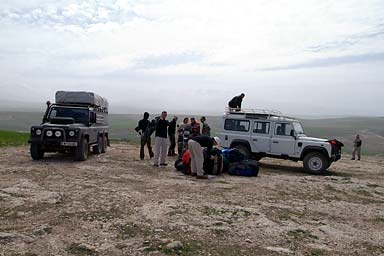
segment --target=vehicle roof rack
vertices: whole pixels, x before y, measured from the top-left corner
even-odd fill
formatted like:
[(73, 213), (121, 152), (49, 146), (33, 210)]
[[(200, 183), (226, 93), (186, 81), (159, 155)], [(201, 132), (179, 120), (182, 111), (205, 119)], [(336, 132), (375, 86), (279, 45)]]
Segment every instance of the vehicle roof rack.
[(262, 119), (266, 119), (270, 117), (285, 118), (295, 119), (295, 118), (283, 115), (282, 112), (276, 110), (268, 109), (246, 109), (230, 108), (226, 108), (225, 110), (225, 114), (228, 115), (242, 115), (246, 117), (247, 118)]

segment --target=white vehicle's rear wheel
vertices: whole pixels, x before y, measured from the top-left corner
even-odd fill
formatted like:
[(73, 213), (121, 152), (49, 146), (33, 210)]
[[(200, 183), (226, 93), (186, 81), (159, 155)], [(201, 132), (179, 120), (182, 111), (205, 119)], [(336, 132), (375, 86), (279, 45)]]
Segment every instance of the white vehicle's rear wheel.
[(238, 144), (233, 147), (237, 149), (249, 159), (251, 158), (251, 154), (248, 148), (249, 147), (244, 146), (246, 145), (240, 144)]
[(324, 155), (325, 154), (323, 154), (319, 152), (311, 152), (313, 153), (308, 153), (304, 158), (303, 164), (305, 169), (309, 172), (313, 174), (320, 174), (324, 172), (328, 167), (329, 165), (328, 161)]

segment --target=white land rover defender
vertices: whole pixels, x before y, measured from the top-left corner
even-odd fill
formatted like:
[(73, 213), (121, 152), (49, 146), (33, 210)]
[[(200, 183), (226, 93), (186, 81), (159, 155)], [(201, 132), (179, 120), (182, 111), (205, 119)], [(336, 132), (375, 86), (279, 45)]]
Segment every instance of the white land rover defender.
[(335, 139), (330, 140), (308, 137), (304, 134), (304, 131), (300, 122), (293, 118), (282, 116), (280, 112), (265, 110), (245, 110), (227, 109), (224, 115), (220, 135), (221, 142), (224, 147), (236, 148), (249, 157), (258, 160), (264, 157), (269, 157), (294, 160), (295, 161), (303, 161), (304, 168), (311, 173), (319, 174), (324, 172), (331, 164), (341, 158), (341, 149), (343, 144)]

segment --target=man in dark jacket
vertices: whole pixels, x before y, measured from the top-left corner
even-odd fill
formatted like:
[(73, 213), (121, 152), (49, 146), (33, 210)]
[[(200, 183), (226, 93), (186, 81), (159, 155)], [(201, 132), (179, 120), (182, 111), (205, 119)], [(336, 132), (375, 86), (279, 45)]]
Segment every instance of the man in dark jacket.
[(170, 121), (166, 120), (167, 115), (167, 111), (163, 111), (160, 117), (156, 119), (155, 138), (155, 144), (154, 166), (157, 167), (159, 166), (159, 157), (160, 159), (160, 166), (167, 166), (166, 160), (167, 150), (167, 129), (169, 125)]
[(188, 147), (190, 151), (191, 163), (191, 172), (193, 176), (197, 176), (198, 179), (206, 179), (209, 177), (206, 175), (204, 175), (203, 165), (204, 163), (204, 158), (202, 146), (207, 148), (207, 156), (210, 157), (211, 155), (211, 151), (214, 145), (216, 145), (220, 146), (220, 139), (217, 137), (212, 138), (207, 136), (197, 136), (195, 137), (190, 139), (188, 143)]
[(149, 118), (149, 113), (147, 112), (145, 112), (143, 118), (143, 119), (138, 122), (138, 126), (135, 129), (136, 133), (137, 131), (141, 137), (140, 157), (141, 160), (143, 160), (145, 156), (144, 152), (144, 148), (146, 144), (147, 145), (149, 154), (151, 159), (154, 155), (151, 145), (151, 137), (146, 134), (146, 131), (150, 123)]
[(192, 118), (191, 116), (191, 121), (190, 126), (191, 124), (190, 137), (192, 138), (198, 136), (202, 135), (201, 134), (200, 129), (200, 125), (193, 116)]
[(168, 152), (168, 156), (176, 156), (177, 154), (175, 153), (176, 141), (176, 127), (178, 118), (179, 117), (175, 116), (174, 117), (170, 123), (169, 124), (168, 130), (168, 134), (170, 142), (170, 144)]
[(230, 109), (235, 109), (236, 111), (240, 111), (241, 109), (242, 101), (245, 96), (245, 95), (243, 92), (242, 94), (234, 97), (229, 101), (228, 105)]

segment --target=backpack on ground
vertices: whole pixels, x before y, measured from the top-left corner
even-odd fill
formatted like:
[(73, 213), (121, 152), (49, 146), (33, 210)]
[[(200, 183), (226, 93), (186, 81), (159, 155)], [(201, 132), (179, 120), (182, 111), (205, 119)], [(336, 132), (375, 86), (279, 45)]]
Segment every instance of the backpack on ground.
[(248, 177), (257, 176), (259, 171), (259, 167), (257, 161), (253, 160), (244, 160), (240, 162), (230, 163), (229, 166), (228, 174), (238, 176), (246, 176)]
[(235, 148), (224, 148), (226, 149), (222, 149), (223, 163), (223, 172), (228, 172), (230, 164), (232, 163), (236, 163), (241, 162), (247, 159), (247, 157), (237, 149)]

